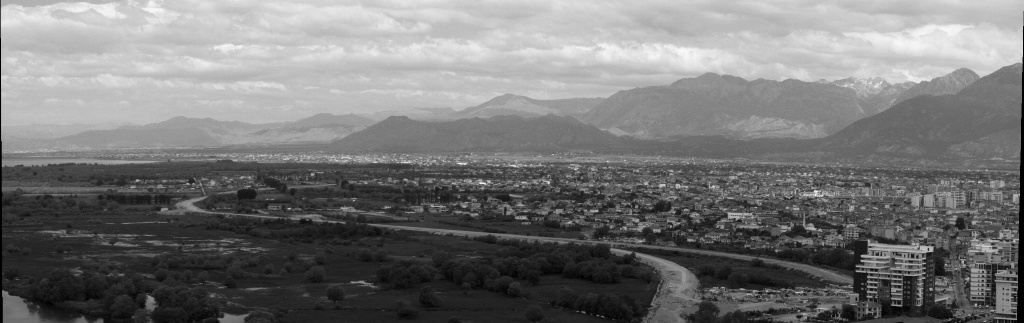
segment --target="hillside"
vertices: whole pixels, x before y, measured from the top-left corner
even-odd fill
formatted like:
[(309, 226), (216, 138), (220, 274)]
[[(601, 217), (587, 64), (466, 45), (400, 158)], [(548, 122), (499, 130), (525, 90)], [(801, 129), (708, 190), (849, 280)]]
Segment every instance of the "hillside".
[(1016, 64), (1002, 69), (973, 83), (955, 95), (929, 96), (920, 96), (907, 100), (880, 114), (861, 120), (818, 144), (817, 149), (837, 152), (843, 155), (874, 155), (916, 158), (993, 158), (1020, 159), (1021, 109), (1021, 64)]
[(156, 123), (138, 126), (123, 126), (115, 129), (87, 131), (63, 136), (58, 138), (45, 138), (25, 139), (14, 137), (5, 137), (3, 151), (34, 151), (52, 149), (84, 149), (179, 147), (212, 147), (228, 145), (264, 145), (302, 143), (315, 143), (326, 144), (337, 140), (373, 124), (374, 120), (354, 115), (339, 116), (328, 114), (322, 114), (296, 121), (267, 124), (260, 124), (179, 117)]
[(706, 74), (696, 78), (681, 80), (669, 86), (649, 87), (620, 92), (605, 101), (585, 116), (584, 121), (614, 132), (645, 138), (661, 138), (677, 136), (713, 136), (722, 135), (738, 138), (820, 138), (831, 134), (867, 115), (854, 90), (833, 85), (789, 80), (781, 82), (765, 80), (748, 81), (739, 77)]
[(585, 99), (539, 100), (521, 96), (506, 94), (479, 105), (459, 112), (456, 116), (460, 118), (486, 118), (498, 116), (510, 116), (535, 117), (551, 115), (581, 117), (605, 100), (598, 98)]
[(485, 119), (479, 118), (442, 122), (432, 122), (416, 121), (406, 117), (393, 117), (334, 143), (330, 147), (331, 151), (346, 152), (381, 152), (404, 153), (442, 152), (505, 152), (528, 151), (563, 151), (583, 149), (604, 149), (622, 146), (626, 141), (570, 117), (547, 116), (535, 118), (527, 118), (512, 116)]

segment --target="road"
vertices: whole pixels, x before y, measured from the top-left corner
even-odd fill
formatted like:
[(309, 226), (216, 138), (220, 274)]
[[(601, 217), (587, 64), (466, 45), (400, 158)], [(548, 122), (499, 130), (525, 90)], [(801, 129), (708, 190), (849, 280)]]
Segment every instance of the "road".
[[(644, 323), (682, 323), (686, 321), (679, 316), (683, 310), (699, 303), (699, 280), (693, 273), (684, 267), (670, 261), (645, 254), (637, 253), (642, 262), (652, 267), (659, 273), (662, 283), (656, 296), (652, 302), (652, 309)], [(537, 237), (452, 230), (408, 227), (379, 224), (368, 224), (372, 226), (396, 230), (414, 231), (440, 235), (451, 235), (471, 238), (492, 235), (499, 238), (567, 244), (571, 243), (582, 244), (599, 244), (612, 246), (612, 252), (617, 255), (625, 255), (632, 252), (618, 248), (620, 246), (626, 246), (669, 251), (677, 251), (749, 261), (756, 259), (754, 257), (702, 250), (636, 245), (626, 245), (608, 242), (594, 241), (584, 241), (555, 238)], [(845, 285), (852, 285), (852, 278), (830, 271), (806, 265), (776, 260), (763, 259), (768, 263), (806, 272), (822, 279)], [(196, 207), (195, 203), (203, 201), (205, 196), (180, 202), (176, 205), (176, 209), (167, 214), (180, 214), (187, 213), (236, 216), (264, 219), (281, 219), (277, 217), (261, 215), (235, 214), (210, 212)], [(330, 223), (344, 223), (344, 221), (326, 220), (315, 220), (315, 222)]]

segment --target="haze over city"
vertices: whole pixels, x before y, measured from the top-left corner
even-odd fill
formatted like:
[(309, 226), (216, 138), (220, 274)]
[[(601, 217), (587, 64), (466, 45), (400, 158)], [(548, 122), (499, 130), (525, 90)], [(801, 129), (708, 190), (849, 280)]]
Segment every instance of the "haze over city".
[(541, 99), (609, 97), (619, 91), (646, 86), (663, 85), (709, 72), (753, 79), (810, 81), (882, 77), (891, 83), (928, 80), (965, 67), (984, 75), (1020, 61), (1023, 46), (1018, 1), (892, 1), (888, 2), (748, 1), (423, 1), (90, 1), (84, 2), (4, 0), (2, 12), (2, 124), (6, 125), (131, 122), (139, 125), (181, 116), (260, 123), (297, 120), (323, 111), (338, 114), (445, 107), (464, 109), (509, 92)]

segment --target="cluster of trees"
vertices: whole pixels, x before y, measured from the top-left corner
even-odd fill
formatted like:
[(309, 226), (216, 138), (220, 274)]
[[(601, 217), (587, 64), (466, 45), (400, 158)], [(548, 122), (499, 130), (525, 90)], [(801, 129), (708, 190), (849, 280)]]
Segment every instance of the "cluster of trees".
[(165, 254), (156, 256), (151, 259), (151, 266), (158, 269), (182, 269), (205, 270), (222, 270), (233, 267), (248, 268), (258, 266), (263, 260), (261, 256), (215, 255), (179, 254)]
[(155, 300), (158, 307), (152, 314), (152, 318), (155, 323), (203, 322), (215, 322), (220, 316), (221, 311), (220, 309), (221, 305), (218, 300), (209, 297), (209, 293), (201, 289), (196, 289), (185, 287), (169, 287), (165, 286), (154, 291), (152, 295)]
[(119, 211), (121, 208), (119, 203), (111, 200), (83, 199), (66, 196), (57, 197), (49, 195), (36, 196), (32, 197), (14, 194), (3, 194), (3, 211), (8, 214), (22, 218), (26, 218), (38, 215), (56, 215), (105, 214)]
[(776, 258), (801, 263), (806, 263), (843, 269), (851, 270), (855, 269), (856, 263), (853, 254), (848, 250), (836, 248), (837, 249), (823, 249), (813, 253), (797, 249), (784, 250), (775, 254)]
[(112, 201), (122, 205), (167, 205), (172, 204), (172, 200), (176, 198), (185, 198), (185, 196), (174, 196), (161, 194), (157, 195), (143, 194), (106, 194), (104, 195), (98, 195), (97, 199)]
[(719, 280), (728, 282), (728, 288), (746, 288), (749, 284), (767, 287), (784, 288), (796, 288), (795, 284), (784, 280), (776, 279), (772, 278), (760, 273), (746, 275), (734, 272), (732, 268), (727, 266), (719, 268), (712, 266), (702, 266), (696, 269), (696, 275), (707, 277), (711, 277)]
[[(111, 318), (117, 320), (128, 320), (136, 317), (148, 319), (150, 314), (144, 310), (147, 299), (144, 289), (144, 280), (142, 276), (130, 271), (123, 275), (87, 274), (77, 276), (68, 269), (54, 269), (41, 279), (31, 278), (26, 289), (27, 298), (34, 301), (49, 304), (56, 304), (68, 301), (78, 301), (99, 300)], [(158, 323), (185, 322), (180, 321), (157, 320), (155, 315), (154, 320)], [(17, 274), (4, 271), (5, 277), (9, 279), (8, 275), (17, 276)], [(215, 317), (219, 317), (219, 310), (214, 306), (216, 313)], [(195, 320), (195, 323), (203, 320)]]
[(566, 288), (562, 288), (551, 305), (591, 315), (603, 317), (612, 320), (622, 322), (628, 322), (646, 315), (646, 310), (640, 303), (628, 296), (620, 296), (612, 294), (591, 294), (581, 295), (572, 289)]
[(621, 282), (623, 277), (653, 279), (653, 274), (649, 269), (633, 265), (636, 257), (613, 258), (609, 246), (597, 246), (542, 244), (515, 240), (499, 240), (493, 236), (476, 238), (481, 241), (502, 245), (508, 247), (496, 252), (495, 257), (482, 260), (457, 260), (452, 254), (442, 251), (436, 252), (433, 256), (434, 264), (445, 279), (468, 289), (479, 288), (516, 297), (524, 297), (526, 293), (516, 279), (525, 281), (534, 286), (539, 285), (544, 275), (561, 275), (574, 279), (584, 279), (600, 283), (613, 284)]
[(394, 239), (404, 239), (404, 236), (392, 231), (363, 224), (349, 223), (345, 224), (331, 223), (315, 223), (311, 221), (301, 221), (297, 223), (285, 219), (277, 220), (263, 220), (243, 218), (223, 218), (209, 221), (205, 227), (209, 230), (216, 230), (229, 231), (239, 234), (244, 234), (263, 239), (300, 241), (304, 243), (327, 242), (337, 240), (344, 240), (374, 237), (388, 237)]
[(290, 190), (286, 184), (279, 180), (274, 178), (265, 178), (263, 181), (266, 186), (277, 190), (282, 193), (286, 193)]
[(377, 276), (378, 281), (387, 284), (391, 287), (397, 289), (409, 289), (420, 283), (425, 283), (434, 281), (439, 271), (431, 265), (404, 260), (390, 265), (384, 266), (378, 269)]
[(749, 319), (745, 313), (737, 311), (723, 315), (721, 315), (721, 310), (714, 303), (705, 301), (699, 304), (697, 312), (687, 318), (689, 322), (698, 323), (745, 323), (749, 322)]

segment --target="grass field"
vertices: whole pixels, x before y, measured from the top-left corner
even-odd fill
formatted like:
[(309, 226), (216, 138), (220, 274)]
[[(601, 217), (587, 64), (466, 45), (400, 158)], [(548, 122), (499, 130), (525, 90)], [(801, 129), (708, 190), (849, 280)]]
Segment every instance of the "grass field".
[[(512, 234), (537, 236), (541, 235), (551, 237), (570, 239), (576, 239), (582, 236), (580, 232), (568, 231), (546, 227), (542, 225), (523, 225), (518, 222), (486, 222), (482, 221), (472, 222), (468, 222), (456, 217), (442, 217), (430, 215), (405, 215), (414, 220), (424, 220), (420, 222), (396, 223), (392, 225), (412, 227), (466, 231), (475, 232), (483, 232), (487, 229), (495, 230)], [(459, 223), (465, 225), (455, 225), (444, 223), (438, 221)]]
[[(828, 284), (819, 280), (815, 279), (808, 274), (794, 270), (757, 267), (753, 267), (750, 262), (716, 257), (686, 254), (682, 254), (678, 256), (674, 256), (658, 255), (662, 258), (686, 267), (697, 275), (697, 269), (703, 266), (712, 266), (718, 268), (729, 267), (736, 273), (745, 275), (762, 274), (771, 278), (793, 283), (797, 287), (820, 288), (828, 287)], [(699, 276), (702, 288), (723, 287), (728, 287), (728, 282), (709, 276)], [(750, 285), (745, 288), (752, 289), (763, 289), (768, 287), (755, 285)]]
[[(238, 281), (238, 289), (228, 289), (219, 284), (228, 277), (225, 271), (209, 271), (211, 282), (201, 286), (227, 301), (226, 313), (242, 314), (257, 308), (279, 308), (289, 311), (289, 322), (396, 322), (395, 305), (399, 299), (418, 305), (418, 288), (429, 285), (441, 293), (446, 306), (435, 310), (424, 310), (418, 322), (444, 322), (453, 316), (476, 322), (525, 322), (524, 310), (532, 305), (541, 305), (548, 315), (560, 322), (607, 322), (601, 319), (552, 308), (547, 305), (562, 287), (569, 287), (581, 293), (612, 293), (628, 295), (648, 305), (656, 293), (657, 285), (629, 279), (618, 285), (601, 285), (579, 280), (568, 280), (558, 276), (543, 276), (540, 285), (525, 287), (532, 297), (525, 299), (513, 299), (503, 295), (481, 290), (465, 291), (449, 282), (439, 281), (420, 285), (410, 290), (384, 290), (373, 285), (380, 263), (360, 262), (350, 256), (362, 250), (384, 250), (394, 258), (428, 261), (435, 250), (444, 250), (466, 258), (484, 258), (503, 247), (458, 238), (415, 234), (410, 241), (384, 240), (381, 248), (379, 238), (349, 241), (352, 245), (289, 244), (200, 227), (183, 227), (188, 223), (204, 223), (211, 219), (200, 217), (180, 217), (172, 219), (161, 216), (129, 215), (112, 215), (51, 218), (39, 218), (43, 225), (32, 227), (3, 227), (2, 245), (33, 249), (30, 255), (4, 253), (2, 269), (16, 267), (23, 274), (40, 276), (58, 267), (86, 269), (107, 266), (120, 271), (132, 270), (148, 276), (156, 273), (150, 261), (153, 256), (169, 253), (218, 255), (229, 254), (249, 256), (258, 255), (263, 257), (258, 267), (245, 269), (251, 276)], [(257, 275), (268, 265), (278, 272), (290, 261), (286, 257), (293, 252), (307, 259), (329, 248), (335, 251), (326, 255), (327, 282), (319, 284), (307, 284), (302, 271), (281, 276), (271, 275), (261, 278)], [(326, 287), (335, 284), (343, 285), (348, 296), (339, 310), (316, 311), (313, 306), (319, 301), (326, 301)], [(62, 245), (71, 246), (71, 252), (59, 255), (53, 251)]]

